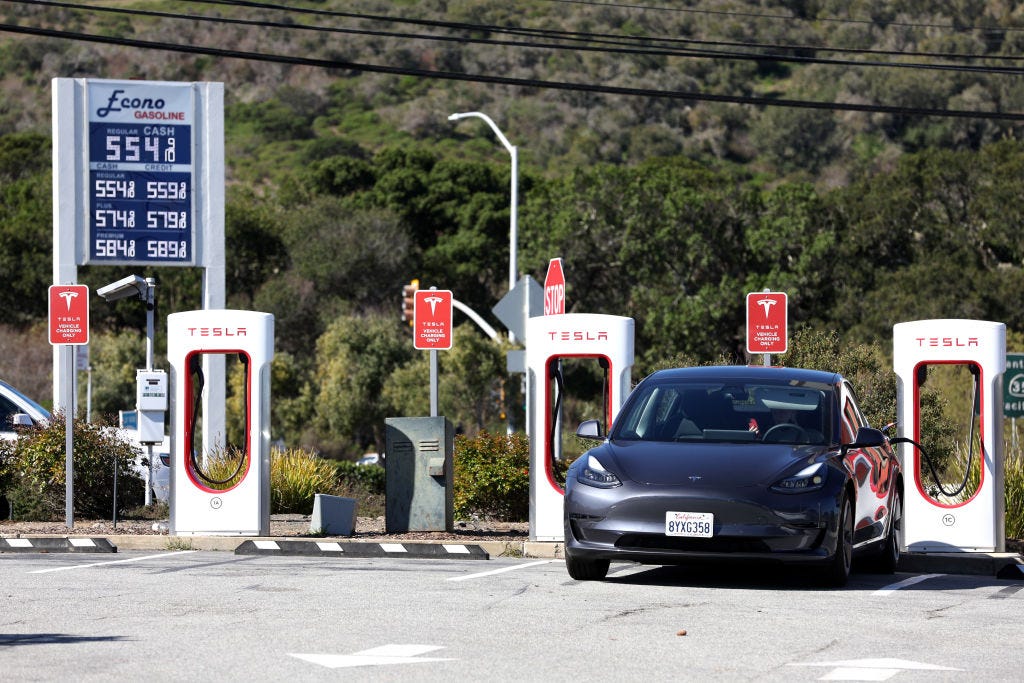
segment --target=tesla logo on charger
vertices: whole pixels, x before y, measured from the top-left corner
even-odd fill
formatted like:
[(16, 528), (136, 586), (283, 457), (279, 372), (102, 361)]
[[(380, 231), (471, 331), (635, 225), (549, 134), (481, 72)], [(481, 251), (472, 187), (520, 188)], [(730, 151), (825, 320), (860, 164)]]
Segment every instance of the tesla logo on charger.
[(961, 337), (955, 336), (953, 337), (920, 337), (916, 338), (920, 348), (930, 348), (979, 347), (979, 338), (975, 337)]
[(247, 336), (247, 330), (245, 327), (233, 328), (211, 327), (190, 327), (186, 328), (189, 335), (193, 337), (197, 336), (202, 337), (240, 337)]
[(787, 295), (782, 292), (753, 292), (747, 294), (747, 352), (753, 354), (780, 354), (786, 352), (788, 344), (788, 308)]
[(550, 341), (608, 341), (608, 331), (574, 330), (563, 330), (561, 331), (548, 331)]

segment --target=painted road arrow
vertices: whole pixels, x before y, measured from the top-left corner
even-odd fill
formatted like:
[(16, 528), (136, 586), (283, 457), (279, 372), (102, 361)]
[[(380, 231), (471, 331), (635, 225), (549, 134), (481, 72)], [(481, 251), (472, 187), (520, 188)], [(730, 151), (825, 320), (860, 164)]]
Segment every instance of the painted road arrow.
[(824, 667), (833, 669), (818, 680), (849, 681), (885, 681), (902, 671), (962, 671), (959, 669), (893, 658), (874, 658), (853, 660), (805, 663), (793, 663), (789, 666)]
[(292, 656), (316, 664), (330, 668), (342, 668), (364, 666), (375, 666), (446, 661), (454, 661), (450, 658), (421, 657), (421, 655), (444, 648), (442, 646), (389, 644), (348, 655), (313, 654), (302, 654), (288, 653)]

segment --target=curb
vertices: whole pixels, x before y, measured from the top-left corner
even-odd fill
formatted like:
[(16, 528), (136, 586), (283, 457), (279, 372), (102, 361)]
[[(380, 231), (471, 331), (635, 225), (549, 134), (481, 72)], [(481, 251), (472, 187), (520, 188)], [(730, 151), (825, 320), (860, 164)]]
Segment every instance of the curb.
[[(372, 545), (385, 541), (353, 540), (347, 537), (329, 537), (313, 539), (299, 539), (283, 537), (269, 537), (247, 538), (220, 536), (121, 535), (114, 537), (121, 551), (132, 550), (161, 551), (166, 550), (234, 551), (248, 541), (306, 542), (330, 542), (350, 544), (365, 544)], [(541, 542), (520, 540), (500, 541), (488, 540), (472, 542), (448, 541), (448, 545), (469, 545), (477, 546), (490, 557), (513, 557), (559, 559), (564, 557), (562, 550), (563, 544), (559, 542)], [(439, 541), (396, 541), (408, 547), (414, 545), (445, 545)]]
[(478, 545), (451, 543), (388, 543), (366, 542), (267, 540), (245, 540), (233, 551), (237, 555), (261, 555), (282, 556), (286, 555), (317, 556), (336, 556), (367, 558), (379, 557), (434, 558), (443, 557), (451, 559), (480, 560), (490, 560), (490, 555)]
[(1024, 580), (1024, 560), (1017, 553), (937, 553), (933, 554), (917, 553), (903, 553), (898, 564), (898, 571), (917, 573), (938, 573), (991, 576), (1002, 579), (1017, 579)]
[(73, 553), (117, 553), (117, 547), (106, 538), (56, 537), (20, 537), (18, 538), (0, 538), (0, 552), (21, 552), (54, 553), (64, 552)]

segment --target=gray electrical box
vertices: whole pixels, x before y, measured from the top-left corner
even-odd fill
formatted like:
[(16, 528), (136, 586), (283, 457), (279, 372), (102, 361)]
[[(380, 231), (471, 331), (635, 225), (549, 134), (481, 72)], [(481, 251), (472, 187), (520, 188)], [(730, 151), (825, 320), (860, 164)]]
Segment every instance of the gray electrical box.
[(386, 443), (385, 460), (386, 482), (386, 529), (388, 533), (417, 531), (451, 531), (453, 527), (453, 468), (454, 430), (452, 424), (444, 417), (401, 417), (386, 419)]

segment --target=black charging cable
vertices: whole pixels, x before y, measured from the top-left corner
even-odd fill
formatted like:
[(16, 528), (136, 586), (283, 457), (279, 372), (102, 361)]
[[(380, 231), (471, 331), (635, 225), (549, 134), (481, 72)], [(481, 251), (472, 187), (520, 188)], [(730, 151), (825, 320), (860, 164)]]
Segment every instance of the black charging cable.
[[(195, 446), (195, 438), (196, 426), (205, 382), (205, 378), (201, 365), (200, 354), (191, 357), (189, 366), (190, 374), (196, 378), (193, 384), (192, 401), (193, 407), (188, 439), (190, 464), (194, 472), (206, 483), (215, 486), (222, 486), (232, 481), (237, 477), (246, 461), (246, 453), (243, 449), (236, 468), (232, 474), (224, 479), (216, 479), (203, 470), (199, 463)], [(246, 416), (244, 438), (249, 434), (248, 385), (248, 358), (245, 354), (239, 353), (239, 359), (245, 367), (245, 380), (243, 384), (243, 409)]]

